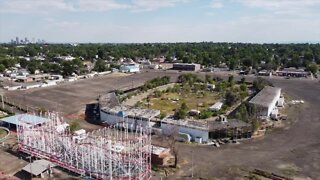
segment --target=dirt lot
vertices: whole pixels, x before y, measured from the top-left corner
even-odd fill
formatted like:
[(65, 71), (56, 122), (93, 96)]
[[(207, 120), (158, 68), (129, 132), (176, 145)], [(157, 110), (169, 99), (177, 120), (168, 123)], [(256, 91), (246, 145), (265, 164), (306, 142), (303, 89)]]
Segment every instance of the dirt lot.
[(291, 81), (270, 79), (277, 86), (282, 87), (284, 92), (294, 98), (303, 99), (306, 103), (303, 105), (297, 105), (290, 110), (288, 116), (291, 126), (284, 129), (276, 129), (265, 137), (263, 139), (248, 141), (239, 145), (232, 144), (217, 148), (206, 146), (199, 146), (183, 144), (179, 144), (179, 153), (181, 160), (184, 164), (178, 172), (167, 179), (191, 179), (191, 164), (192, 150), (194, 153), (194, 176), (197, 178), (205, 178), (207, 179), (215, 177), (219, 179), (228, 179), (243, 178), (247, 171), (257, 168), (287, 176), (303, 177), (303, 179), (320, 179), (320, 111), (320, 83), (313, 81), (289, 80)]
[[(59, 111), (65, 114), (73, 114), (85, 109), (85, 105), (96, 100), (98, 96), (109, 91), (117, 89), (126, 89), (142, 85), (145, 81), (163, 75), (159, 73), (147, 73), (142, 73), (136, 74), (129, 76), (110, 75), (89, 79), (80, 80), (76, 82), (67, 83), (63, 84), (53, 87), (33, 89), (28, 90), (24, 91), (7, 91), (5, 95), (11, 99), (15, 99), (14, 100), (16, 104), (20, 103), (25, 104), (36, 107), (45, 107), (46, 109)], [(170, 73), (173, 77), (177, 77), (178, 74), (174, 73)]]
[[(280, 87), (290, 96), (297, 99), (303, 99), (306, 103), (299, 108), (293, 109), (288, 115), (288, 121), (292, 122), (290, 127), (283, 129), (277, 129), (262, 139), (246, 142), (239, 145), (230, 144), (219, 148), (181, 144), (179, 144), (179, 151), (180, 161), (184, 163), (178, 171), (167, 179), (191, 179), (191, 164), (192, 150), (194, 153), (194, 176), (197, 178), (207, 178), (216, 177), (220, 179), (236, 179), (236, 177), (242, 177), (244, 170), (256, 168), (290, 176), (295, 175), (307, 178), (316, 179), (320, 179), (320, 91), (320, 83), (316, 81), (272, 78), (271, 80), (275, 85)], [(180, 74), (176, 72), (169, 72), (156, 73), (148, 72), (125, 77), (114, 77), (108, 76), (94, 79), (84, 80), (73, 83), (50, 88), (25, 91), (8, 92), (7, 95), (22, 102), (25, 92), (27, 96), (26, 101), (30, 105), (45, 107), (49, 109), (62, 111), (67, 114), (76, 113), (84, 109), (85, 104), (89, 103), (95, 100), (99, 94), (118, 88), (130, 88), (132, 84), (137, 85), (149, 79), (166, 74), (176, 78)], [(223, 74), (219, 76), (225, 77), (228, 76)], [(153, 179), (160, 179), (156, 177)]]

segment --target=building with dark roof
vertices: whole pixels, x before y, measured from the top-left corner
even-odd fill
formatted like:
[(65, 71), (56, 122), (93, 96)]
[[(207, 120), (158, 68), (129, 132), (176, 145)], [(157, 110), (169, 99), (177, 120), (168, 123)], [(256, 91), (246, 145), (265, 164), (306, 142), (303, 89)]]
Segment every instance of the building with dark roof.
[(172, 69), (174, 70), (189, 71), (199, 71), (201, 69), (201, 65), (200, 64), (196, 64), (192, 63), (191, 64), (185, 63), (175, 63), (174, 62), (173, 67)]
[(311, 74), (308, 72), (304, 70), (306, 69), (302, 69), (300, 68), (298, 69), (294, 68), (290, 67), (292, 68), (285, 68), (276, 72), (277, 75), (280, 76), (296, 77), (307, 77)]

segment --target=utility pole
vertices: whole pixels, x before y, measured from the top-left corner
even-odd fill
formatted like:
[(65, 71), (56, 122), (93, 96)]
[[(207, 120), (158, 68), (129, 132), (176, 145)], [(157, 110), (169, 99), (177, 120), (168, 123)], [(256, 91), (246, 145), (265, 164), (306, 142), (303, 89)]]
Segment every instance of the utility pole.
[(192, 149), (192, 173), (191, 178), (194, 179), (194, 152)]
[(4, 101), (3, 94), (1, 94), (2, 107), (3, 111), (4, 109)]
[(29, 159), (30, 167), (30, 178), (32, 179), (33, 178), (32, 171), (32, 166), (31, 159), (32, 161), (32, 156), (28, 156), (27, 159)]

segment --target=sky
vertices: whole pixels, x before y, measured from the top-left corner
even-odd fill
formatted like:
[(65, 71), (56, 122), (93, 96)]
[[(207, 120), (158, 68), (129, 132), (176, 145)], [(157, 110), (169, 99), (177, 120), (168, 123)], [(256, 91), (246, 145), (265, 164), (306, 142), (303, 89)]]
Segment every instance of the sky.
[(320, 0), (0, 0), (0, 42), (8, 42), (16, 37), (32, 39), (43, 39), (48, 42), (63, 43), (73, 42), (84, 43), (138, 43), (161, 42), (200, 42), (204, 41), (221, 42), (275, 43), (306, 42), (320, 42)]

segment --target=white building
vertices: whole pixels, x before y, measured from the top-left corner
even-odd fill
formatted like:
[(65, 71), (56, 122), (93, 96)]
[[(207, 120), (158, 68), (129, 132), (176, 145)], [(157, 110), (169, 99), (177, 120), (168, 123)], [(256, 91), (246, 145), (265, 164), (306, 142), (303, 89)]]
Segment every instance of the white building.
[(139, 64), (130, 64), (128, 65), (124, 65), (120, 67), (120, 72), (129, 73), (141, 72), (140, 71), (140, 69)]
[(277, 103), (280, 97), (281, 91), (281, 89), (279, 88), (267, 86), (265, 88), (260, 91), (257, 95), (252, 98), (252, 99), (248, 102), (256, 106), (256, 109), (260, 116), (270, 116), (272, 111), (276, 108)]
[(68, 55), (66, 56), (59, 56), (54, 58), (64, 61), (71, 61), (75, 59), (75, 57)]
[(214, 111), (218, 111), (222, 108), (223, 104), (222, 102), (216, 102), (215, 104), (210, 107), (209, 106), (209, 110)]
[(207, 142), (209, 139), (209, 130), (207, 125), (203, 124), (193, 124), (191, 123), (195, 121), (190, 121), (186, 120), (186, 121), (179, 120), (163, 119), (161, 122), (161, 128), (163, 133), (167, 135), (169, 135), (175, 133), (184, 133), (190, 135), (192, 140), (194, 141), (197, 139), (198, 141), (201, 137), (201, 142)]
[(151, 127), (155, 125), (155, 122), (149, 121), (160, 115), (160, 110), (147, 109), (133, 108), (125, 106), (120, 105), (114, 93), (110, 93), (105, 95), (104, 95), (99, 98), (100, 116), (100, 122), (105, 123), (109, 125), (113, 125), (117, 123), (124, 122), (128, 122), (128, 127), (124, 127), (133, 130), (140, 126), (143, 127)]
[(222, 119), (220, 116), (220, 121), (204, 121), (184, 120), (162, 119), (161, 124), (162, 133), (166, 135), (167, 135), (182, 134), (190, 135), (191, 136), (191, 140), (200, 143), (204, 143), (209, 142), (210, 139), (214, 139), (225, 138), (225, 136), (217, 136), (216, 134), (222, 131), (225, 132), (228, 130), (234, 131), (234, 129), (238, 129), (251, 127), (249, 126), (251, 125), (242, 121), (233, 119), (227, 121), (225, 117), (223, 115)]

